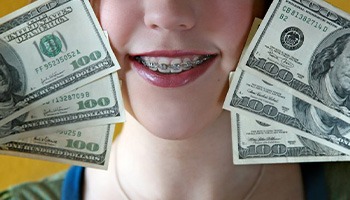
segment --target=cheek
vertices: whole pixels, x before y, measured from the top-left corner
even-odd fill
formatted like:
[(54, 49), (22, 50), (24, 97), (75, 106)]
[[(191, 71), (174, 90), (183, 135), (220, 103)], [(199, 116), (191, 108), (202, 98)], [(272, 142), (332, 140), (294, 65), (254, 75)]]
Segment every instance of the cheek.
[(119, 2), (119, 0), (103, 0), (100, 5), (99, 14), (99, 19), (103, 30), (107, 31), (109, 40), (112, 48), (117, 58), (121, 68), (118, 72), (119, 77), (125, 85), (125, 75), (128, 70), (130, 70), (129, 66), (128, 59), (125, 58), (127, 50), (126, 49), (127, 44), (130, 40), (134, 31), (135, 24), (139, 17), (132, 13), (128, 14), (125, 13), (126, 10), (130, 10), (131, 5), (127, 4), (127, 1), (124, 3)]
[[(136, 24), (140, 23), (140, 17), (141, 12), (139, 10), (139, 6), (133, 5), (135, 1), (130, 2), (126, 1), (114, 0), (102, 0), (100, 6), (99, 17), (102, 28), (108, 32), (109, 39), (112, 46), (118, 55), (117, 57), (122, 55), (119, 55), (126, 51), (125, 50), (126, 45), (134, 33), (136, 28)], [(131, 9), (134, 12), (130, 12)]]
[(243, 48), (246, 42), (247, 37), (253, 21), (255, 16), (252, 13), (252, 3), (246, 2), (248, 3), (244, 3), (240, 6), (231, 6), (234, 8), (230, 11), (224, 12), (219, 15), (220, 16), (217, 21), (213, 22), (213, 26), (216, 26), (215, 30), (221, 30), (214, 32), (213, 38), (217, 38), (217, 44), (221, 50), (222, 55), (223, 59), (223, 65), (227, 71), (231, 71), (235, 69)]

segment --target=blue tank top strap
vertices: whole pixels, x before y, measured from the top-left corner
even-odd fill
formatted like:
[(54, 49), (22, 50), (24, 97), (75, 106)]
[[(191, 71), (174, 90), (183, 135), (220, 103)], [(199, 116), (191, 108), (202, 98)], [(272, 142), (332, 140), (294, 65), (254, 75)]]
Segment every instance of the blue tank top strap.
[(305, 199), (308, 200), (329, 200), (328, 196), (326, 180), (324, 167), (322, 163), (302, 163), (304, 164), (300, 164), (301, 168), (302, 175), (304, 188)]
[(84, 170), (85, 168), (78, 166), (72, 166), (68, 171), (66, 175), (66, 177), (63, 183), (62, 189), (62, 193), (61, 200), (81, 200), (82, 198), (82, 191), (84, 176)]

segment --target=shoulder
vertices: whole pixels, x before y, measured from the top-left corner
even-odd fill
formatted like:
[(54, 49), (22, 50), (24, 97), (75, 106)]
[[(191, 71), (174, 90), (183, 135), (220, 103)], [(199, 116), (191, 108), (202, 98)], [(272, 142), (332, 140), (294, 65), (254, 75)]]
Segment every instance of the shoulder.
[(48, 177), (40, 181), (36, 182), (31, 182), (25, 183), (11, 187), (4, 191), (0, 192), (0, 200), (26, 200), (30, 199), (43, 200), (51, 199), (49, 200), (58, 200), (60, 199), (63, 182), (66, 176), (66, 171), (59, 173)]

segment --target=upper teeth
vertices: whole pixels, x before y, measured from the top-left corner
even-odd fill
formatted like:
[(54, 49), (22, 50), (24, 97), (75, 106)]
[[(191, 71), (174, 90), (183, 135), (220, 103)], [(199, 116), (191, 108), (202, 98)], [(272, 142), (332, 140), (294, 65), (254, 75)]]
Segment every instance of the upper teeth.
[(135, 57), (136, 60), (146, 66), (150, 69), (154, 71), (158, 71), (164, 73), (179, 73), (183, 71), (188, 70), (201, 64), (205, 61), (212, 57), (211, 55), (205, 55), (201, 56), (195, 56), (195, 57), (191, 59), (186, 57), (187, 58), (176, 58), (156, 57), (144, 57), (146, 56), (141, 57), (139, 56)]

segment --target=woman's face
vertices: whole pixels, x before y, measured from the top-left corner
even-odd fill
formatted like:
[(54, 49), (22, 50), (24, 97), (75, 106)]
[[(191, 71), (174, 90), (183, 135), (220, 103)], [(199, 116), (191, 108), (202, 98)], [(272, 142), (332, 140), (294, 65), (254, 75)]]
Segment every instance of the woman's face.
[(168, 139), (182, 139), (189, 138), (215, 121), (222, 112), (222, 104), (227, 91), (229, 72), (235, 69), (239, 57), (254, 16), (263, 9), (261, 0), (124, 0), (102, 0), (93, 3), (102, 26), (108, 32), (111, 44), (115, 52), (121, 67), (118, 73), (122, 83), (123, 95), (128, 112), (136, 118), (144, 127), (157, 136)]

